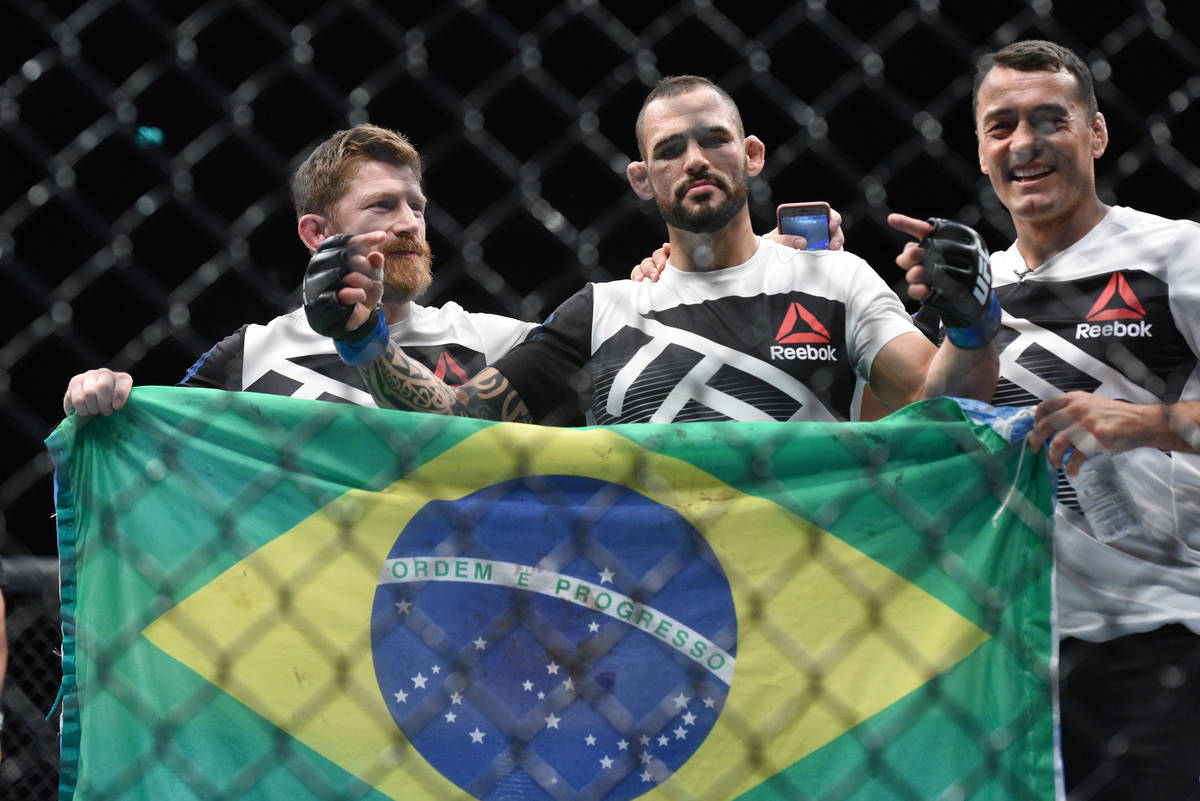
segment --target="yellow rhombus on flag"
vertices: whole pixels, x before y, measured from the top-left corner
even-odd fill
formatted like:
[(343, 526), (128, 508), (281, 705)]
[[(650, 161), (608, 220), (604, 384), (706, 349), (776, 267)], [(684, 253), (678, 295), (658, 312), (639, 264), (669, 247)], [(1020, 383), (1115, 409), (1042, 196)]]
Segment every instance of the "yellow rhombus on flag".
[[(715, 799), (790, 797), (857, 782), (864, 792), (879, 792), (881, 777), (860, 777), (845, 755), (868, 750), (883, 731), (895, 732), (883, 747), (910, 758), (918, 735), (932, 749), (947, 741), (967, 740), (965, 789), (986, 756), (970, 738), (1018, 735), (981, 719), (977, 731), (956, 731), (948, 720), (963, 713), (956, 682), (999, 647), (961, 600), (932, 581), (912, 580), (778, 502), (791, 493), (775, 476), (772, 491), (746, 492), (702, 469), (710, 446), (677, 456), (625, 436), (630, 428), (569, 430), (469, 423), (466, 435), (385, 488), (345, 490), (187, 593), (141, 630), (153, 647), (357, 780), (362, 793), (391, 798), (626, 798)], [(975, 789), (988, 796), (1012, 777), (974, 776)], [(893, 782), (926, 782), (918, 768)], [(896, 510), (874, 500), (876, 520)], [(842, 474), (821, 458), (832, 485)], [(988, 509), (1002, 515), (1006, 499), (996, 497)], [(950, 728), (930, 741), (921, 731)], [(981, 687), (980, 705), (995, 703)]]

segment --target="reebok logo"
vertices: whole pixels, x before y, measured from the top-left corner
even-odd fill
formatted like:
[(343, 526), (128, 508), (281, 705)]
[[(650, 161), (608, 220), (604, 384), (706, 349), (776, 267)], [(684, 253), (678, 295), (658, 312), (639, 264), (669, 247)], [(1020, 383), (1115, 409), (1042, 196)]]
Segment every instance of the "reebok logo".
[[(1122, 319), (1143, 319), (1147, 313), (1122, 273), (1114, 273), (1098, 299), (1088, 313), (1086, 319), (1091, 322)], [(1120, 300), (1114, 305), (1109, 306), (1118, 295)]]
[(816, 346), (807, 344), (799, 347), (787, 347), (773, 344), (770, 348), (770, 359), (775, 360), (781, 359), (802, 361), (805, 360), (836, 361), (837, 355), (835, 348), (831, 345)]
[(446, 352), (442, 352), (439, 356), (434, 372), (437, 378), (452, 386), (465, 384), (470, 379), (465, 370)]
[(1127, 323), (1118, 322), (1103, 324), (1095, 324), (1081, 323), (1076, 326), (1075, 339), (1083, 339), (1116, 336), (1117, 337), (1147, 337), (1151, 335), (1152, 324), (1144, 320)]
[[(1106, 337), (1150, 337), (1152, 324), (1145, 321), (1146, 311), (1122, 273), (1114, 273), (1103, 291), (1086, 316), (1088, 322), (1076, 324), (1075, 339), (1082, 339)], [(1126, 323), (1121, 320), (1132, 321)]]
[[(823, 324), (799, 302), (792, 301), (775, 336), (776, 344), (769, 347), (770, 359), (835, 361), (837, 357), (836, 348), (831, 344), (831, 336)], [(804, 347), (784, 347), (789, 345), (801, 345)]]

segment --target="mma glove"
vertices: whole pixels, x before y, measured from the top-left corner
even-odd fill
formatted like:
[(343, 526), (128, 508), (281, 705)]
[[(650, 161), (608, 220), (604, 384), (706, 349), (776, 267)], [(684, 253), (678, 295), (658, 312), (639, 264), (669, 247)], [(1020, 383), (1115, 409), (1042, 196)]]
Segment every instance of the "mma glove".
[(336, 234), (323, 240), (310, 258), (303, 281), (302, 294), (305, 312), (309, 324), (317, 333), (334, 339), (335, 348), (344, 362), (356, 366), (370, 363), (384, 353), (388, 340), (388, 326), (380, 308), (376, 307), (364, 323), (350, 332), (345, 329), (353, 312), (353, 306), (340, 303), (336, 294), (343, 286), (343, 278), (353, 270), (349, 263), (352, 250), (346, 246), (353, 236), (349, 234)]
[(977, 232), (963, 224), (939, 218), (928, 219), (933, 228), (929, 235), (919, 243), (925, 254), (923, 263), (930, 292), (923, 305), (938, 312), (945, 326), (948, 337), (955, 346), (965, 349), (973, 349), (985, 346), (994, 338), (1000, 327), (1001, 309), (992, 287), (992, 278), (987, 248)]

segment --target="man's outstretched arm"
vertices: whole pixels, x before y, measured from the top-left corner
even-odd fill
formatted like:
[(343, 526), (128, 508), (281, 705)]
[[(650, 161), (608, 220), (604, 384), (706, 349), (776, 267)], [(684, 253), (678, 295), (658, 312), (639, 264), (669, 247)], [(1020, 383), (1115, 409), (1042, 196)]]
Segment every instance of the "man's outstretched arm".
[[(935, 308), (947, 323), (948, 337), (937, 349), (923, 335), (914, 332), (897, 337), (881, 349), (872, 367), (871, 388), (884, 403), (894, 409), (914, 400), (949, 395), (991, 402), (998, 374), (998, 356), (992, 340), (999, 327), (1000, 309), (992, 290), (988, 254), (977, 234), (965, 226), (946, 221), (929, 222), (892, 213), (888, 219), (890, 225), (921, 240), (908, 243), (895, 262), (905, 270), (909, 296)], [(924, 262), (938, 263), (939, 268), (931, 271)]]
[(517, 392), (498, 370), (489, 366), (461, 386), (448, 386), (424, 365), (408, 356), (402, 349), (389, 341), (382, 356), (358, 367), (371, 394), (381, 406), (404, 410), (515, 422), (532, 422), (532, 416)]
[(872, 365), (870, 388), (880, 400), (893, 410), (918, 400), (948, 395), (990, 402), (994, 394), (998, 369), (998, 359), (995, 349), (991, 344), (972, 350), (960, 349), (947, 340), (937, 348), (920, 333), (905, 333), (890, 341), (879, 351)]

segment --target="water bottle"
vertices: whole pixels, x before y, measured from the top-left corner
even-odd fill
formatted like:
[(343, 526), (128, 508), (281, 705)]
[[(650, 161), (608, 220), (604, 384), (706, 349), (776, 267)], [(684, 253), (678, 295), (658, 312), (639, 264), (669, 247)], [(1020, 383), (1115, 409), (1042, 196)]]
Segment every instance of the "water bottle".
[(1108, 454), (1097, 454), (1087, 459), (1076, 476), (1067, 478), (1076, 491), (1079, 503), (1096, 539), (1103, 543), (1111, 542), (1137, 533), (1141, 528), (1140, 514), (1126, 485), (1118, 473), (1113, 459)]

